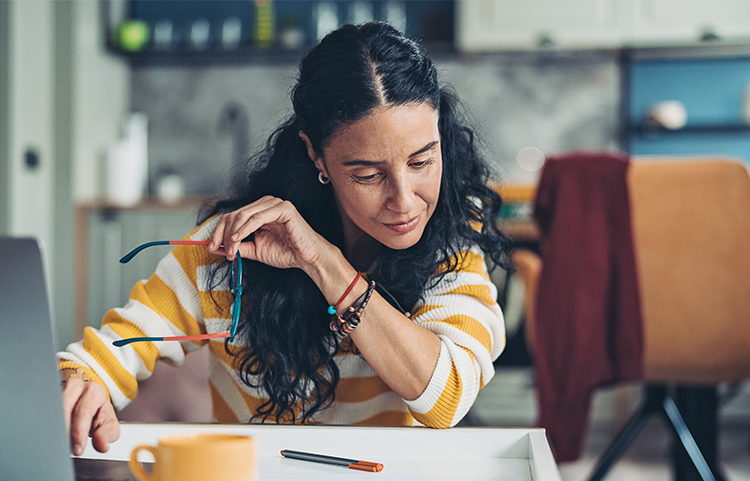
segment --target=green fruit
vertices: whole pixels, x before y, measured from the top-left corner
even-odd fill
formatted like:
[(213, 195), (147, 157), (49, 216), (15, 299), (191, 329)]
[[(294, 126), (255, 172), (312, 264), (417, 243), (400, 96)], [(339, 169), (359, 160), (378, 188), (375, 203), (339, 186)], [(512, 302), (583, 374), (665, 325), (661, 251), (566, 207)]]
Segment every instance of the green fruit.
[(122, 23), (117, 30), (117, 42), (120, 48), (124, 50), (133, 52), (141, 50), (144, 48), (148, 41), (150, 36), (150, 31), (147, 23), (139, 20), (130, 20)]

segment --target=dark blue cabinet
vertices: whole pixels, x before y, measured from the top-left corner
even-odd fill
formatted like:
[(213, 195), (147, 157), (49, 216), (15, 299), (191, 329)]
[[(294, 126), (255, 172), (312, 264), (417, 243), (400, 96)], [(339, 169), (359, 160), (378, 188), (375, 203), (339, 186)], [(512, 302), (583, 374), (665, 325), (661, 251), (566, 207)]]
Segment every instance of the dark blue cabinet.
[[(419, 39), (428, 47), (437, 50), (452, 50), (454, 41), (455, 0), (426, 1), (422, 0), (322, 0), (127, 0), (122, 20), (113, 21), (110, 2), (104, 0), (102, 13), (107, 47), (113, 53), (125, 56), (134, 62), (155, 64), (168, 63), (245, 63), (260, 60), (296, 61), (302, 53), (314, 45), (328, 26), (337, 26), (365, 21), (385, 21), (405, 32), (408, 37)], [(120, 42), (117, 32), (122, 22), (138, 21), (149, 31), (148, 41), (136, 48), (129, 48)]]

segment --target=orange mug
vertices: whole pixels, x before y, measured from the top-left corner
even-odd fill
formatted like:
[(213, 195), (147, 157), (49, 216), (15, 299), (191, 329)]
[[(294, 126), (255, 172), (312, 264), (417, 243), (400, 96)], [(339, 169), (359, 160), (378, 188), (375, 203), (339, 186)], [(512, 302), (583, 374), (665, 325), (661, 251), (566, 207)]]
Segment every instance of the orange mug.
[[(246, 436), (218, 434), (167, 435), (160, 439), (157, 446), (143, 445), (138, 446), (132, 451), (129, 466), (132, 473), (140, 481), (195, 481), (218, 480), (257, 481), (257, 469), (254, 439)], [(145, 450), (152, 453), (155, 459), (152, 472), (149, 473), (137, 459), (138, 453)]]

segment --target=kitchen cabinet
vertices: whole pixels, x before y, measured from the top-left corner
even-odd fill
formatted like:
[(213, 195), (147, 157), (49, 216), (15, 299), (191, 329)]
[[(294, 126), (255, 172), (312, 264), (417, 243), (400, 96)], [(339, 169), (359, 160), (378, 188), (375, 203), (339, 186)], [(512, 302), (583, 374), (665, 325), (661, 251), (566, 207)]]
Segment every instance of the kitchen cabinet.
[(615, 4), (615, 0), (459, 0), (457, 7), (457, 24), (456, 28), (457, 48), (462, 51), (485, 51), (509, 49), (532, 49), (549, 46), (578, 48), (595, 47), (615, 47), (619, 42)]
[(498, 50), (527, 50), (545, 47), (572, 49), (683, 45), (715, 40), (748, 41), (750, 32), (750, 2), (731, 0), (459, 0), (457, 6), (456, 44), (458, 49), (465, 52), (476, 52)]
[(687, 42), (708, 41), (719, 39), (734, 40), (748, 40), (750, 36), (750, 2), (739, 0), (630, 0), (626, 2), (621, 1), (627, 19), (622, 33), (624, 42), (638, 46), (665, 45)]

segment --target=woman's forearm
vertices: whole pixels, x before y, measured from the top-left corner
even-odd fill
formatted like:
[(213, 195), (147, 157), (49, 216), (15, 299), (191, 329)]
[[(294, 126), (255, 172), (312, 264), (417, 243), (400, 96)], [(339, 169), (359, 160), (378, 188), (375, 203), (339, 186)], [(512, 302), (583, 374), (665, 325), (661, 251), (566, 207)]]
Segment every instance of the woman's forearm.
[[(440, 353), (440, 340), (435, 334), (419, 326), (392, 306), (375, 291), (362, 314), (359, 326), (352, 332), (351, 337), (364, 357), (379, 376), (391, 389), (403, 398), (409, 400), (416, 399), (424, 391), (430, 380)], [(334, 247), (325, 258), (305, 270), (317, 285), (331, 305), (337, 304), (358, 273), (338, 249)], [(337, 312), (341, 314), (367, 290), (367, 281), (360, 277), (349, 294), (342, 300)]]

